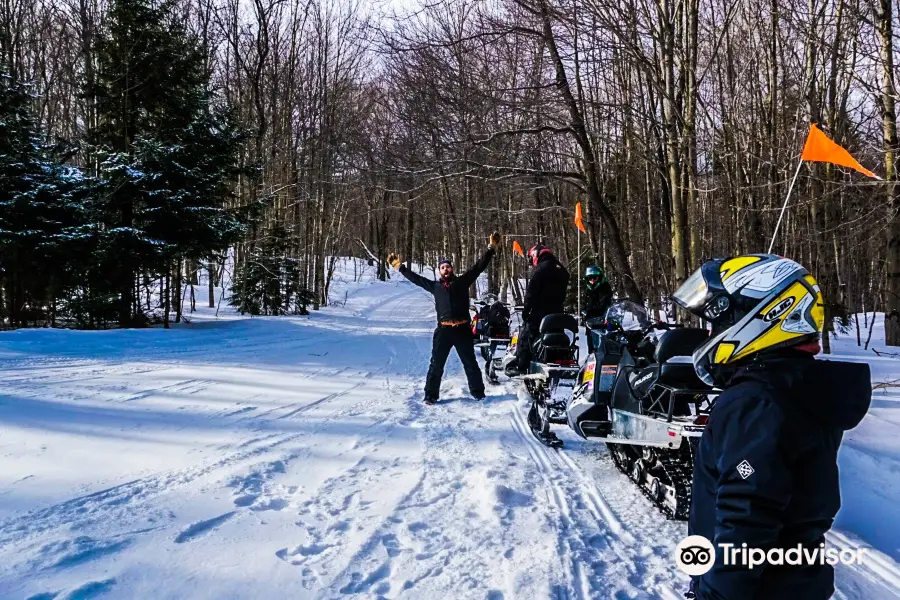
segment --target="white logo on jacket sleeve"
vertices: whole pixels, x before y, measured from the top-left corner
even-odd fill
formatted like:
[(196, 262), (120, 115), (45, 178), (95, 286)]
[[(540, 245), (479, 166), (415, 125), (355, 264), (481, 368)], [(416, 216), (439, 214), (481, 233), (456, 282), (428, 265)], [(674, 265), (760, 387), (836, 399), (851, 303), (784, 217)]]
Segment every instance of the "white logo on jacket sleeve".
[(736, 466), (739, 475), (745, 480), (752, 475), (755, 471), (746, 459)]

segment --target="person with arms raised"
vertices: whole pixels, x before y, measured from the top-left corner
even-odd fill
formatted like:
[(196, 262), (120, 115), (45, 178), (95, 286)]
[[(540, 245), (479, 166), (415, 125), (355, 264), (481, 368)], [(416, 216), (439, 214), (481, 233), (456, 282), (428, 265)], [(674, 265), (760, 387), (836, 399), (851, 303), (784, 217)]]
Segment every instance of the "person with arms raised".
[(402, 264), (402, 258), (394, 253), (389, 254), (386, 261), (411, 282), (430, 293), (434, 298), (437, 321), (437, 326), (433, 334), (431, 358), (424, 389), (424, 401), (431, 406), (439, 400), (440, 385), (445, 365), (451, 349), (455, 348), (466, 373), (470, 393), (477, 401), (485, 398), (484, 381), (474, 353), (474, 338), (470, 325), (469, 304), (469, 288), (487, 267), (500, 244), (500, 235), (494, 231), (490, 237), (488, 249), (474, 266), (460, 275), (456, 275), (451, 261), (443, 258), (438, 264), (439, 280), (432, 280), (415, 273)]

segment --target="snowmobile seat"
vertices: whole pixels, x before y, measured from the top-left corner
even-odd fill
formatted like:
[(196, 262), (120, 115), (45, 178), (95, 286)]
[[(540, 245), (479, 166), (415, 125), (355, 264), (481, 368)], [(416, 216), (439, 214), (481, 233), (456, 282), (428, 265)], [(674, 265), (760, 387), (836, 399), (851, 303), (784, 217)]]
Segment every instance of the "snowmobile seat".
[(656, 348), (654, 358), (657, 363), (664, 363), (675, 357), (685, 356), (690, 357), (697, 348), (708, 339), (709, 335), (708, 330), (697, 328), (680, 328), (666, 332), (661, 338)]
[[(574, 345), (573, 341), (578, 329), (577, 321), (570, 315), (562, 313), (548, 315), (542, 319), (539, 330), (538, 346), (545, 348), (563, 348), (568, 349)], [(571, 331), (573, 336), (571, 341), (566, 331)]]
[(659, 365), (659, 373), (656, 382), (677, 389), (701, 389), (706, 387), (698, 377), (695, 370), (690, 356), (676, 356), (670, 358), (668, 361)]
[(578, 324), (576, 319), (571, 315), (563, 313), (556, 313), (547, 315), (543, 318), (540, 324), (539, 330), (540, 334), (570, 331), (576, 335), (578, 331)]
[(567, 334), (560, 332), (551, 332), (542, 334), (540, 340), (541, 345), (546, 347), (561, 348), (568, 348), (571, 346), (571, 342)]
[[(577, 350), (574, 343), (574, 339), (577, 334), (577, 321), (570, 315), (559, 313), (545, 316), (539, 327), (539, 334), (534, 344), (536, 361), (544, 363), (575, 360)], [(571, 340), (566, 331), (572, 331)]]
[(642, 413), (647, 413), (655, 411), (664, 413), (668, 411), (668, 403), (673, 402), (672, 414), (676, 416), (683, 416), (691, 414), (689, 405), (682, 391), (702, 389), (703, 385), (695, 372), (690, 357), (676, 356), (668, 362), (649, 366), (632, 373), (629, 377), (632, 392), (636, 400), (640, 404)]

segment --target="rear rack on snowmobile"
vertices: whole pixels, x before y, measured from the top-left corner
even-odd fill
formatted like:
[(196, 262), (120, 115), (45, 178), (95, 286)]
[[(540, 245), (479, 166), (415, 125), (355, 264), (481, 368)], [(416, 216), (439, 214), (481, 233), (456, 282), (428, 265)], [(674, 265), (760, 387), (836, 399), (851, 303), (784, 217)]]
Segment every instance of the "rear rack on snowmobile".
[[(720, 392), (712, 389), (694, 389), (678, 388), (662, 383), (657, 383), (650, 391), (645, 401), (649, 400), (649, 404), (645, 407), (646, 414), (658, 417), (664, 417), (667, 422), (672, 422), (674, 416), (683, 417), (708, 415), (716, 399), (710, 399), (709, 396), (717, 396)], [(694, 406), (694, 411), (687, 414), (675, 415), (675, 409), (678, 399), (684, 395), (691, 399), (683, 402), (685, 407)]]

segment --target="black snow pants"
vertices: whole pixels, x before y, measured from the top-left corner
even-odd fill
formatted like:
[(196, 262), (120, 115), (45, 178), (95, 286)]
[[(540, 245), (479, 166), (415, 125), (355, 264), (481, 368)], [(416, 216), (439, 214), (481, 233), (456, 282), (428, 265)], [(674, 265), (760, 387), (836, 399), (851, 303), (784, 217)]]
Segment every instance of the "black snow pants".
[(477, 362), (474, 350), (474, 339), (471, 328), (468, 324), (453, 326), (438, 326), (434, 333), (431, 359), (425, 386), (425, 394), (426, 398), (439, 399), (440, 385), (445, 365), (451, 349), (455, 347), (466, 374), (470, 394), (474, 397), (483, 397), (485, 393), (481, 370)]
[(530, 365), (533, 354), (534, 343), (539, 334), (539, 325), (534, 325), (527, 323), (521, 327), (517, 344), (516, 355), (518, 366), (519, 374), (527, 374), (530, 369)]

